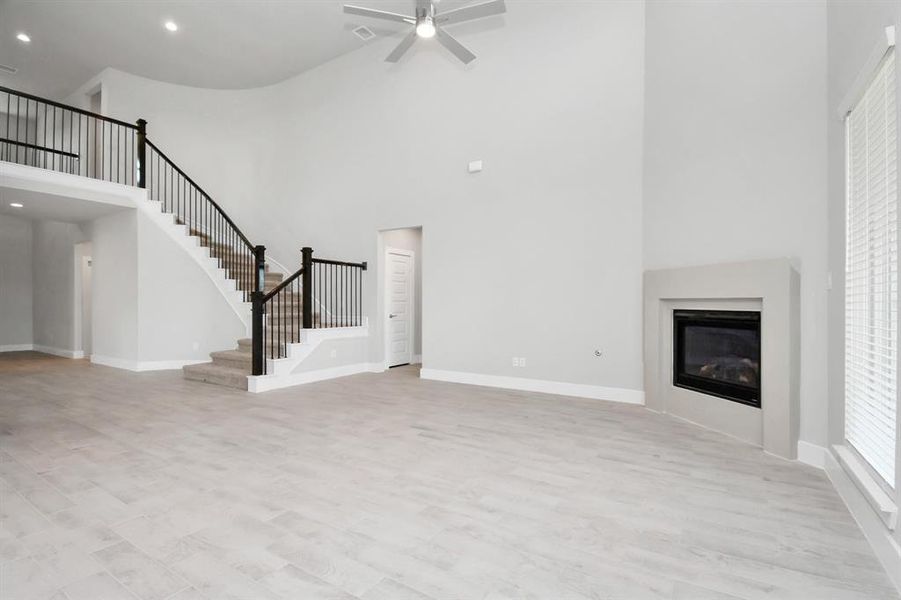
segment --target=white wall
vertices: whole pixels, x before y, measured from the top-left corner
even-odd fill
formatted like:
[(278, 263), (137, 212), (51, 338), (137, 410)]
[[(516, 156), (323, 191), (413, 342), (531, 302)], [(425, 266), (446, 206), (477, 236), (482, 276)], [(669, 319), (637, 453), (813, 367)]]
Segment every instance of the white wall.
[(789, 256), (801, 274), (801, 439), (822, 446), (826, 440), (826, 134), (825, 130), (826, 64), (825, 44), (826, 12), (825, 2), (650, 2), (647, 6), (646, 61), (646, 112), (644, 190), (644, 265), (651, 269)]
[[(377, 264), (378, 231), (415, 224), (424, 226), (428, 273), (423, 282), (423, 352), (429, 368), (590, 384), (635, 390), (641, 388), (642, 150), (644, 3), (624, 1), (596, 3), (522, 2), (503, 17), (456, 27), (454, 33), (481, 57), (476, 65), (466, 68), (434, 44), (418, 44), (399, 66), (382, 62), (398, 40), (387, 38), (271, 88), (244, 92), (208, 91), (163, 84), (107, 70), (100, 76), (107, 113), (122, 119), (148, 118), (151, 137), (226, 208), (248, 235), (289, 267), (298, 263), (300, 246), (311, 245), (319, 256)], [(376, 271), (365, 278), (367, 315), (380, 314)], [(369, 360), (382, 361), (382, 323), (373, 318)], [(468, 160), (484, 159), (485, 171), (475, 176), (465, 172)], [(512, 356), (527, 357), (527, 368), (512, 368)]]
[[(106, 69), (66, 99), (68, 103), (90, 109), (91, 99), (98, 89), (102, 91), (102, 114), (134, 124), (140, 118), (147, 120), (147, 137), (217, 202), (251, 239), (255, 238), (253, 211), (260, 201), (256, 181), (260, 162), (266, 159), (259, 148), (267, 143), (258, 124), (267, 110), (263, 101), (268, 95), (265, 90), (210, 90), (168, 84), (139, 77), (113, 69)], [(299, 245), (294, 253), (299, 267)]]
[(176, 368), (180, 362), (208, 361), (210, 352), (235, 347), (236, 340), (247, 335), (244, 326), (203, 269), (141, 211), (123, 211), (93, 222), (91, 228), (93, 251), (93, 351), (97, 361), (133, 369)]
[[(644, 6), (639, 2), (569, 3), (517, 3), (504, 18), (456, 28), (454, 33), (480, 56), (478, 63), (466, 69), (434, 44), (419, 44), (400, 65), (382, 62), (397, 40), (383, 40), (274, 87), (268, 138), (272, 143), (272, 159), (263, 164), (260, 198), (270, 246), (281, 251), (304, 239), (321, 255), (376, 263), (378, 230), (417, 224), (424, 227), (423, 253), (429, 258), (423, 285), (423, 359), (427, 368), (640, 389), (641, 180)], [(371, 361), (382, 360), (382, 320), (372, 319)], [(376, 275), (366, 279), (369, 310), (378, 305)], [(465, 172), (468, 160), (484, 159), (486, 170), (474, 176)], [(512, 356), (527, 357), (527, 368), (512, 368)], [(602, 360), (594, 356), (595, 347), (607, 352)]]
[(246, 327), (198, 263), (192, 259), (143, 213), (137, 213), (138, 266), (137, 291), (138, 313), (138, 358), (143, 364), (164, 361), (207, 361), (210, 352), (234, 348), (239, 338), (247, 337)]
[(34, 221), (32, 253), (33, 261), (33, 326), (35, 346), (70, 352), (80, 349), (81, 342), (75, 340), (75, 244), (85, 240), (85, 234), (78, 225), (52, 221)]
[(93, 255), (92, 342), (92, 354), (95, 359), (113, 358), (122, 361), (136, 362), (138, 358), (138, 308), (137, 257), (138, 247), (136, 210), (117, 212), (92, 222), (89, 229)]
[(32, 292), (32, 224), (29, 220), (7, 215), (0, 215), (0, 351), (5, 347), (28, 346), (33, 345)]

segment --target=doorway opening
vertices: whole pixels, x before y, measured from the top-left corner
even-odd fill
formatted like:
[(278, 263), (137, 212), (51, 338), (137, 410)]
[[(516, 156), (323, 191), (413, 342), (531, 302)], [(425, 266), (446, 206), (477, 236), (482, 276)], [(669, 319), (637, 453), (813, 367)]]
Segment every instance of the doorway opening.
[(384, 336), (385, 366), (389, 368), (409, 364), (421, 364), (422, 360), (422, 274), (422, 227), (408, 227), (381, 231), (379, 237), (381, 263), (382, 313), (382, 329)]
[(75, 273), (74, 278), (75, 285), (74, 294), (74, 312), (73, 316), (74, 328), (73, 340), (76, 352), (81, 354), (89, 360), (92, 352), (92, 242), (83, 242), (75, 245), (74, 262)]

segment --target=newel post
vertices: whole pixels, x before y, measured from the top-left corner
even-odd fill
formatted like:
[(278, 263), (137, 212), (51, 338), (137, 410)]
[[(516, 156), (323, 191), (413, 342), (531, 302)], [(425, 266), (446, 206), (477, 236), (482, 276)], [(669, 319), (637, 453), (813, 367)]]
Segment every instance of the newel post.
[(136, 123), (137, 125), (137, 133), (136, 137), (137, 147), (136, 151), (137, 155), (137, 166), (138, 170), (137, 185), (140, 188), (146, 188), (146, 129), (147, 121), (143, 119), (138, 119)]
[(305, 247), (301, 249), (302, 255), (302, 266), (303, 270), (302, 277), (302, 327), (310, 330), (313, 326), (313, 292), (312, 287), (313, 249), (309, 247)]
[(265, 292), (265, 271), (266, 267), (265, 256), (265, 247), (260, 245), (254, 247), (253, 254), (254, 252), (254, 291), (259, 292)]
[(252, 310), (252, 376), (264, 375), (264, 344), (263, 340), (264, 330), (264, 302), (265, 294), (264, 290), (265, 274), (265, 246), (255, 246), (254, 252), (255, 286), (251, 294)]

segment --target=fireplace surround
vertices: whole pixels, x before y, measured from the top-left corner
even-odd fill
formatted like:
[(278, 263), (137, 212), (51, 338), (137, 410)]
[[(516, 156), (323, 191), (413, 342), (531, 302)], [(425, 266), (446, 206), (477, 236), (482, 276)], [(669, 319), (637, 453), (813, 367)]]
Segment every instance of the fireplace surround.
[[(765, 451), (789, 459), (796, 459), (800, 416), (800, 277), (788, 258), (646, 271), (644, 281), (644, 374), (646, 406), (651, 409), (671, 414), (762, 447)], [(759, 314), (759, 407), (678, 385), (675, 372), (676, 314), (682, 311), (725, 312), (754, 312)], [(731, 366), (718, 371), (723, 376), (746, 379), (752, 375), (746, 371), (740, 374), (738, 367), (744, 356), (729, 360)], [(706, 375), (718, 372), (714, 366)]]

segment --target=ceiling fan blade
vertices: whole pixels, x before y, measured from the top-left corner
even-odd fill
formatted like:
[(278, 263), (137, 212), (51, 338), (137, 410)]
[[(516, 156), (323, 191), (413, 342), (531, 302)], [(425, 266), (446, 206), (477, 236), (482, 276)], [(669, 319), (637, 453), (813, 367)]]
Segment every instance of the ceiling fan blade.
[(469, 64), (477, 57), (453, 37), (445, 32), (441, 28), (436, 28), (436, 39), (446, 48), (450, 51), (460, 60), (465, 64)]
[(436, 23), (443, 25), (453, 24), (505, 13), (506, 9), (504, 0), (491, 0), (478, 4), (467, 6), (441, 13), (436, 16)]
[(351, 5), (344, 5), (343, 9), (345, 13), (374, 18), (412, 24), (416, 22), (415, 18), (408, 16), (399, 14), (370, 8)]
[(385, 60), (388, 62), (395, 63), (399, 61), (402, 56), (406, 53), (416, 40), (418, 36), (417, 35), (415, 29), (407, 35)]

